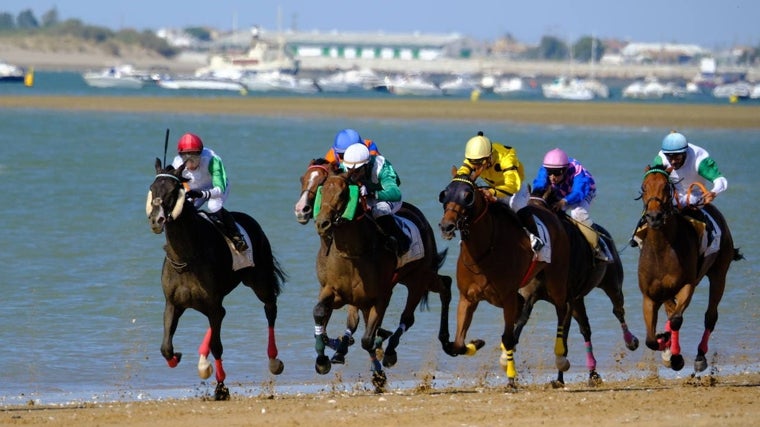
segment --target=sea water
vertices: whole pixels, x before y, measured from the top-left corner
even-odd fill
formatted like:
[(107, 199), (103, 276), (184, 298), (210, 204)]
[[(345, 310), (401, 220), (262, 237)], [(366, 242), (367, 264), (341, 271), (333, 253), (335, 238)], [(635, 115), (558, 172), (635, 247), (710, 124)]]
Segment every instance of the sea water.
[[(0, 179), (5, 208), (0, 211), (0, 290), (0, 342), (3, 346), (0, 405), (200, 396), (213, 393), (213, 377), (203, 382), (196, 374), (197, 349), (208, 325), (204, 315), (188, 310), (180, 321), (173, 345), (185, 356), (178, 367), (170, 369), (161, 355), (163, 298), (160, 281), (165, 236), (152, 234), (143, 208), (154, 173), (155, 158), (171, 160), (177, 139), (185, 131), (195, 132), (223, 158), (232, 184), (228, 208), (249, 213), (260, 222), (289, 278), (280, 297), (276, 328), (280, 359), (286, 364), (280, 376), (269, 374), (266, 353), (266, 321), (261, 302), (243, 285), (227, 296), (222, 335), (227, 383), (233, 393), (248, 395), (371, 388), (368, 357), (358, 343), (351, 348), (345, 365), (335, 365), (328, 375), (316, 375), (312, 311), (319, 287), (314, 269), (319, 242), (313, 223), (298, 225), (292, 210), (299, 191), (299, 180), (310, 159), (324, 155), (337, 131), (351, 126), (375, 141), (400, 174), (404, 198), (421, 209), (435, 229), (440, 250), (448, 247), (448, 257), (440, 272), (454, 277), (459, 240), (443, 241), (436, 227), (443, 213), (437, 195), (449, 183), (451, 167), (461, 163), (465, 142), (480, 129), (495, 141), (516, 147), (531, 182), (545, 152), (559, 146), (581, 161), (596, 177), (598, 194), (592, 205), (592, 218), (613, 233), (625, 270), (624, 292), (628, 326), (642, 344), (634, 353), (625, 349), (620, 328), (605, 293), (595, 289), (586, 299), (599, 373), (606, 379), (648, 376), (685, 377), (693, 373), (693, 359), (702, 331), (708, 289), (706, 279), (697, 289), (684, 318), (681, 340), (687, 366), (677, 374), (661, 366), (659, 354), (647, 349), (636, 275), (638, 252), (625, 246), (642, 208), (638, 196), (644, 167), (652, 160), (667, 129), (651, 128), (544, 126), (500, 122), (318, 118), (83, 112), (7, 109), (0, 114)], [(756, 130), (679, 129), (693, 142), (708, 149), (729, 181), (728, 190), (715, 200), (731, 225), (736, 247), (740, 247), (747, 259), (732, 264), (707, 358), (713, 373), (758, 371), (758, 252), (760, 245), (753, 181), (760, 145)], [(498, 361), (503, 322), (500, 310), (483, 301), (476, 312), (467, 339), (483, 338), (487, 344), (475, 357), (448, 357), (437, 340), (440, 300), (431, 293), (429, 311), (416, 311), (416, 323), (401, 339), (398, 364), (387, 370), (389, 388), (407, 388), (426, 383), (442, 387), (479, 383), (498, 385), (506, 382)], [(553, 340), (556, 318), (550, 304), (539, 302), (515, 352), (520, 382), (544, 383), (555, 377)], [(570, 383), (586, 379), (584, 342), (574, 321), (568, 339), (571, 368), (564, 378)], [(406, 292), (399, 286), (383, 322), (386, 329), (396, 328)], [(327, 329), (333, 337), (346, 327), (344, 309), (335, 312)], [(458, 294), (455, 287), (448, 330), (454, 334)], [(171, 130), (168, 154), (163, 153), (165, 129)]]

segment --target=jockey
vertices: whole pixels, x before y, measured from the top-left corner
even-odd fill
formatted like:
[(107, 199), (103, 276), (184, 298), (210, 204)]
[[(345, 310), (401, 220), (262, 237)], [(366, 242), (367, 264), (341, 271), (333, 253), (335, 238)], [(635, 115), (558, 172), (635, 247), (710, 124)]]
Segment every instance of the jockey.
[[(661, 149), (653, 160), (652, 165), (661, 165), (667, 168), (672, 167), (670, 174), (670, 180), (675, 187), (673, 204), (680, 208), (692, 208), (681, 211), (704, 224), (708, 231), (708, 240), (711, 244), (713, 227), (711, 221), (707, 220), (702, 209), (692, 209), (700, 204), (706, 205), (712, 202), (718, 194), (727, 189), (727, 180), (720, 172), (716, 163), (705, 149), (688, 142), (684, 135), (676, 131), (671, 131), (662, 141)], [(641, 218), (630, 244), (635, 247), (639, 245), (637, 234), (643, 227), (645, 221)], [(708, 190), (707, 186), (712, 184), (712, 188)]]
[(533, 183), (533, 192), (542, 192), (550, 185), (553, 190), (561, 199), (551, 207), (557, 212), (562, 211), (569, 212), (569, 216), (573, 219), (594, 250), (595, 257), (601, 261), (610, 262), (606, 252), (601, 246), (604, 242), (599, 239), (599, 234), (592, 228), (593, 224), (589, 214), (590, 205), (596, 194), (596, 188), (594, 179), (590, 172), (575, 159), (569, 157), (562, 149), (556, 148), (545, 154), (543, 162)]
[(184, 163), (186, 167), (182, 173), (183, 177), (190, 179), (186, 184), (188, 189), (186, 196), (191, 199), (197, 210), (206, 203), (209, 217), (215, 222), (233, 242), (235, 249), (239, 252), (245, 251), (248, 246), (240, 232), (231, 213), (223, 207), (229, 193), (229, 184), (226, 172), (221, 158), (212, 150), (204, 146), (200, 137), (191, 133), (186, 133), (179, 138), (178, 145), (178, 155), (173, 159), (172, 166), (176, 169)]
[(331, 163), (340, 163), (344, 153), (349, 146), (353, 144), (362, 143), (368, 148), (370, 155), (375, 156), (380, 155), (378, 148), (373, 141), (368, 139), (364, 140), (356, 130), (348, 128), (340, 131), (335, 136), (333, 145), (327, 152), (324, 157), (328, 161)]
[(481, 131), (467, 142), (465, 149), (465, 158), (462, 165), (457, 171), (457, 175), (470, 175), (472, 171), (480, 170), (480, 176), (489, 186), (489, 193), (499, 201), (508, 205), (515, 212), (526, 206), (529, 196), (523, 184), (524, 178), (524, 168), (518, 157), (514, 148), (490, 141)]
[(391, 163), (381, 155), (372, 155), (365, 144), (352, 144), (346, 149), (341, 166), (345, 170), (353, 171), (352, 179), (360, 188), (360, 194), (366, 197), (367, 204), (376, 223), (388, 237), (387, 245), (389, 249), (399, 257), (409, 250), (410, 240), (401, 229), (393, 216), (402, 206), (402, 195), (399, 187), (400, 181)]

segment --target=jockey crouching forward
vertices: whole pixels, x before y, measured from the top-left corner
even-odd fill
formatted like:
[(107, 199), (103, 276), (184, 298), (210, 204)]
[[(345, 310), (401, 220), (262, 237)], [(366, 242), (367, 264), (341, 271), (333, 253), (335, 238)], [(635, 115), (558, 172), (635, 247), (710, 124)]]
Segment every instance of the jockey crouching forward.
[(187, 166), (182, 173), (184, 177), (190, 179), (186, 196), (191, 199), (196, 208), (200, 208), (205, 203), (207, 207), (209, 217), (224, 233), (233, 243), (235, 248), (239, 253), (244, 251), (249, 247), (240, 232), (231, 213), (223, 207), (229, 193), (229, 184), (224, 166), (221, 158), (211, 149), (204, 147), (202, 140), (196, 134), (186, 133), (178, 140), (178, 154), (174, 159), (172, 165), (178, 169), (183, 163)]
[(393, 215), (402, 207), (400, 181), (392, 165), (383, 155), (370, 155), (369, 149), (363, 144), (353, 144), (348, 147), (343, 156), (342, 168), (353, 171), (352, 178), (355, 184), (360, 185), (360, 194), (366, 197), (367, 204), (376, 223), (388, 237), (387, 244), (389, 250), (395, 253), (399, 257), (409, 250), (410, 243), (409, 239), (399, 226)]

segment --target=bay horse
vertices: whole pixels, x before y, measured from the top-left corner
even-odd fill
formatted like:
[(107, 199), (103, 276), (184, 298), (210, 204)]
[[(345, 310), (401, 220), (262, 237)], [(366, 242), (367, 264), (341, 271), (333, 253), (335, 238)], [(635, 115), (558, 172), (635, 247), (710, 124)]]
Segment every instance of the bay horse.
[[(624, 297), (623, 291), (624, 273), (623, 266), (612, 237), (606, 229), (597, 223), (592, 226), (609, 250), (612, 260), (608, 262), (596, 260), (591, 246), (579, 228), (586, 225), (576, 223), (564, 212), (559, 212), (558, 216), (570, 242), (570, 270), (568, 276), (568, 298), (572, 312), (572, 316), (578, 324), (580, 332), (584, 339), (586, 350), (586, 366), (589, 372), (588, 383), (591, 387), (601, 384), (601, 377), (596, 370), (596, 361), (591, 340), (592, 333), (584, 301), (584, 297), (596, 288), (603, 290), (612, 303), (612, 312), (619, 322), (626, 347), (632, 352), (639, 347), (639, 339), (629, 331), (625, 318)], [(540, 300), (551, 302), (541, 281), (535, 281), (530, 285), (521, 289), (520, 293), (525, 299), (522, 313), (516, 325), (516, 333), (518, 341), (522, 330), (529, 318), (535, 303)], [(551, 186), (547, 186), (545, 192), (532, 192), (529, 204), (550, 208), (558, 199)], [(556, 387), (564, 385), (563, 371), (559, 371), (557, 379), (551, 383)], [(570, 325), (570, 318), (564, 326), (564, 330), (568, 332)]]
[(254, 266), (233, 270), (231, 252), (226, 240), (213, 224), (202, 216), (185, 196), (184, 184), (189, 180), (182, 176), (185, 164), (176, 169), (169, 166), (164, 170), (158, 157), (155, 164), (156, 175), (149, 191), (146, 206), (146, 211), (152, 231), (157, 234), (165, 232), (166, 241), (161, 280), (165, 301), (163, 318), (164, 330), (161, 353), (171, 368), (175, 368), (182, 358), (182, 353), (174, 351), (172, 340), (182, 314), (189, 308), (197, 310), (208, 318), (209, 328), (199, 348), (198, 374), (204, 380), (214, 371), (207, 359), (210, 352), (215, 360), (217, 386), (215, 392), (215, 400), (229, 400), (229, 389), (223, 384), (226, 377), (222, 362), (223, 347), (220, 336), (222, 322), (226, 312), (222, 304), (224, 298), (241, 282), (250, 288), (263, 303), (268, 325), (268, 341), (267, 352), (270, 372), (278, 376), (283, 370), (285, 365), (279, 360), (274, 331), (277, 312), (277, 300), (287, 276), (272, 252), (269, 241), (257, 221), (245, 213), (232, 212), (235, 219), (249, 235), (254, 259)]
[[(709, 294), (707, 307), (704, 317), (704, 331), (698, 347), (694, 365), (695, 372), (704, 371), (707, 367), (706, 356), (709, 338), (715, 327), (718, 317), (718, 306), (724, 293), (727, 273), (732, 261), (738, 261), (744, 257), (733, 245), (733, 239), (726, 220), (714, 204), (703, 205), (703, 209), (712, 217), (721, 232), (718, 251), (706, 256), (700, 253), (700, 236), (685, 214), (689, 207), (679, 210), (674, 205), (677, 196), (674, 183), (669, 179), (672, 168), (656, 165), (645, 168), (640, 197), (643, 202), (643, 214), (647, 227), (642, 234), (638, 267), (638, 280), (643, 299), (643, 315), (647, 333), (646, 346), (655, 351), (661, 351), (664, 365), (678, 372), (684, 365), (679, 335), (683, 322), (683, 315), (690, 303), (696, 287), (706, 275), (709, 280)], [(667, 317), (664, 333), (656, 334), (658, 311), (663, 304)]]
[[(502, 309), (505, 327), (501, 339), (502, 356), (500, 362), (506, 373), (509, 388), (516, 388), (516, 372), (514, 354), (517, 343), (515, 327), (522, 309), (522, 299), (518, 290), (533, 280), (543, 280), (547, 296), (556, 309), (557, 325), (554, 349), (556, 368), (561, 371), (569, 370), (565, 328), (570, 316), (567, 298), (567, 279), (569, 271), (570, 244), (559, 220), (553, 212), (540, 206), (527, 206), (521, 210), (530, 222), (523, 221), (506, 204), (489, 202), (475, 183), (479, 175), (479, 170), (467, 175), (456, 175), (456, 170), (452, 169), (453, 178), (439, 196), (444, 212), (439, 226), (444, 239), (449, 240), (460, 230), (461, 241), (456, 273), (459, 296), (455, 341), (443, 343), (443, 351), (450, 356), (473, 355), (486, 343), (479, 339), (465, 344), (466, 334), (479, 303), (484, 300)], [(548, 262), (537, 259), (525, 227), (537, 234), (534, 216), (544, 224), (550, 237), (551, 255)]]
[[(397, 347), (402, 334), (415, 323), (414, 311), (418, 306), (427, 307), (428, 291), (439, 292), (442, 305), (439, 340), (448, 340), (448, 308), (451, 297), (451, 277), (437, 274), (445, 259), (447, 250), (438, 252), (432, 228), (420, 210), (408, 203), (398, 214), (411, 221), (419, 230), (424, 250), (424, 257), (404, 264), (399, 269), (397, 255), (384, 246), (385, 237), (366, 208), (363, 200), (357, 200), (358, 187), (352, 184), (351, 171), (327, 176), (321, 190), (321, 202), (314, 222), (321, 243), (316, 259), (316, 266), (320, 289), (313, 313), (315, 328), (316, 371), (320, 374), (328, 373), (332, 364), (324, 353), (329, 340), (326, 329), (332, 311), (346, 305), (356, 307), (362, 314), (366, 328), (361, 339), (362, 348), (370, 355), (372, 380), (376, 392), (384, 392), (387, 377), (382, 367), (392, 367), (397, 361)], [(399, 327), (389, 336), (381, 332), (381, 326), (396, 283), (404, 284), (408, 291), (405, 306), (401, 314)], [(383, 352), (382, 344), (386, 338), (389, 342)]]

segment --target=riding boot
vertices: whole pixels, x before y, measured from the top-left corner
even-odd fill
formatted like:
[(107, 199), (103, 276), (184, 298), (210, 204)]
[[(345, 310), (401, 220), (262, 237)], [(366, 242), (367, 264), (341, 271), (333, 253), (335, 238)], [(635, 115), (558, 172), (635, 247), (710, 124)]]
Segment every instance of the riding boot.
[[(714, 238), (714, 228), (712, 222), (708, 218), (704, 211), (699, 208), (688, 208), (681, 211), (683, 214), (694, 221), (691, 221), (693, 225), (694, 225), (698, 232), (701, 230), (707, 235), (707, 246), (710, 247)], [(699, 222), (699, 225), (695, 224)]]
[(220, 210), (213, 214), (215, 220), (221, 223), (223, 227), (224, 233), (233, 243), (237, 252), (242, 252), (248, 249), (248, 246), (239, 230), (231, 213), (222, 207)]
[(375, 219), (378, 225), (388, 237), (386, 244), (387, 249), (395, 253), (399, 257), (409, 250), (410, 243), (409, 239), (399, 226), (393, 215), (384, 215)]
[(645, 237), (646, 221), (643, 215), (639, 219), (639, 220), (631, 237), (628, 244), (632, 247), (640, 247), (643, 241), (644, 235)]

